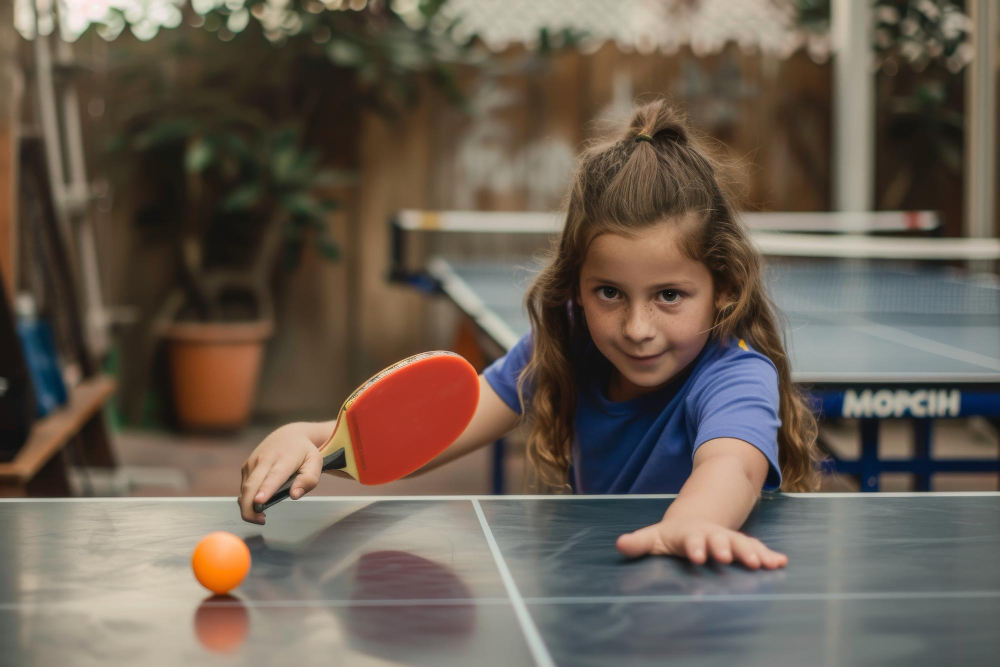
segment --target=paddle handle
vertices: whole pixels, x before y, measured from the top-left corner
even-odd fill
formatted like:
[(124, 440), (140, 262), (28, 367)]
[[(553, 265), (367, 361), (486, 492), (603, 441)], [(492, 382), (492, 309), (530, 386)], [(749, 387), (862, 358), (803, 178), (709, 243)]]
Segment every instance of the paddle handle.
[[(288, 498), (292, 483), (297, 474), (295, 474), (264, 503), (254, 503), (253, 507), (255, 512), (262, 512), (285, 499)], [(333, 469), (343, 469), (346, 465), (346, 456), (344, 448), (341, 448), (323, 458), (322, 472)]]

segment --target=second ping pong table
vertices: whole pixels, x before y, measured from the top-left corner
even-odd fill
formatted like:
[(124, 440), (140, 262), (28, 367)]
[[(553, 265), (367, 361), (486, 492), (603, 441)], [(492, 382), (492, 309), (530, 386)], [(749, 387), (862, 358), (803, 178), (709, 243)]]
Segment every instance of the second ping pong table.
[[(1000, 459), (943, 459), (930, 456), (933, 419), (1000, 415), (1000, 285), (986, 275), (962, 275), (949, 268), (885, 268), (839, 259), (797, 261), (793, 259), (768, 265), (768, 283), (773, 300), (788, 319), (793, 379), (806, 387), (822, 417), (859, 419), (862, 443), (861, 456), (857, 460), (830, 459), (835, 471), (859, 477), (862, 491), (878, 491), (881, 472), (903, 472), (914, 474), (917, 490), (929, 490), (933, 472), (1000, 471)], [(436, 285), (504, 351), (531, 329), (522, 302), (525, 287), (536, 267), (530, 258), (502, 263), (463, 262), (436, 257), (427, 265)], [(878, 454), (878, 421), (889, 418), (906, 418), (914, 420), (914, 457), (907, 459), (883, 459)]]
[[(567, 666), (642, 665), (995, 665), (1000, 651), (996, 620), (1000, 615), (1000, 493), (972, 494), (778, 494), (761, 500), (742, 529), (790, 557), (785, 570), (751, 571), (736, 565), (695, 565), (667, 556), (626, 560), (614, 549), (617, 535), (661, 520), (671, 496), (423, 497), (309, 498), (272, 507), (264, 527), (242, 523), (234, 498), (165, 498), (0, 500), (0, 665), (387, 665)], [(193, 579), (189, 554), (202, 536), (218, 529), (235, 533), (251, 547), (252, 567), (246, 581), (228, 597), (212, 597)]]

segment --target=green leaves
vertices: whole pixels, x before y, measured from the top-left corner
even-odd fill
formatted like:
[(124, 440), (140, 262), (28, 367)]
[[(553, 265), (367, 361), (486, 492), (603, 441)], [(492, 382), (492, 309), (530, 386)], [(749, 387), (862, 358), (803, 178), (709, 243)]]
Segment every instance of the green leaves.
[(303, 151), (298, 148), (298, 134), (293, 129), (282, 129), (269, 141), (270, 163), (271, 173), (276, 183), (288, 186), (310, 184), (321, 154), (316, 150)]
[(348, 39), (343, 37), (339, 37), (330, 41), (326, 49), (326, 54), (333, 63), (342, 67), (359, 69), (368, 59), (361, 45)]
[(232, 193), (229, 199), (239, 204), (250, 202), (254, 205), (265, 199), (272, 202), (276, 209), (284, 212), (286, 221), (284, 263), (287, 269), (298, 265), (307, 237), (312, 239), (314, 248), (320, 256), (330, 261), (338, 261), (341, 255), (339, 246), (332, 239), (329, 232), (330, 214), (338, 208), (337, 200), (323, 193), (329, 188), (355, 184), (358, 178), (355, 173), (343, 170), (321, 169), (321, 152), (315, 149), (303, 149), (300, 134), (293, 128), (285, 127), (260, 138), (259, 146), (261, 151), (259, 176), (262, 187), (244, 187)]
[(236, 188), (223, 198), (220, 204), (220, 209), (226, 212), (244, 211), (252, 209), (260, 201), (262, 193), (262, 189), (259, 183), (250, 183)]
[(339, 261), (341, 254), (339, 246), (329, 238), (328, 233), (319, 237), (316, 242), (317, 249), (322, 256), (329, 261)]
[(280, 204), (292, 217), (313, 220), (325, 221), (327, 214), (336, 209), (336, 202), (331, 199), (325, 199), (319, 198), (308, 192), (292, 191), (280, 197)]
[(211, 164), (214, 155), (214, 151), (210, 142), (200, 138), (195, 140), (185, 153), (185, 167), (188, 172), (199, 173), (204, 171)]
[[(485, 52), (466, 34), (459, 40), (453, 35), (456, 18), (442, 31), (440, 12), (445, 0), (422, 0), (397, 12), (393, 3), (370, 3), (361, 11), (332, 11), (311, 0), (288, 0), (279, 10), (263, 0), (249, 0), (241, 6), (220, 3), (205, 5), (194, 20), (160, 32), (150, 42), (135, 45), (134, 40), (117, 40), (108, 46), (113, 98), (124, 101), (107, 114), (118, 133), (110, 142), (117, 186), (130, 188), (132, 179), (144, 178), (144, 209), (154, 212), (159, 234), (196, 239), (202, 247), (206, 265), (233, 267), (258, 265), (259, 248), (281, 249), (289, 267), (307, 250), (334, 262), (342, 251), (330, 232), (338, 188), (357, 186), (358, 172), (333, 167), (356, 159), (358, 146), (320, 144), (332, 137), (352, 137), (335, 123), (355, 123), (362, 114), (402, 115), (411, 106), (427, 77), (457, 106), (465, 103), (456, 66), (481, 63)], [(239, 26), (231, 22), (239, 14)]]
[(328, 220), (324, 219), (297, 217), (290, 218), (285, 230), (285, 241), (283, 251), (283, 265), (286, 270), (294, 270), (299, 265), (307, 238), (311, 238), (314, 249), (320, 257), (328, 261), (339, 261), (341, 257), (341, 248), (331, 236)]

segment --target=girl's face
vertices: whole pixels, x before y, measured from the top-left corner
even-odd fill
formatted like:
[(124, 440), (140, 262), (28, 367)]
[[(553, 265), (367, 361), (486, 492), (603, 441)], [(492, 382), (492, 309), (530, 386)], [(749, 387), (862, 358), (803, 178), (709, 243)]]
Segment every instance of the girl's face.
[(678, 244), (681, 223), (666, 221), (628, 236), (606, 233), (592, 239), (580, 271), (579, 298), (590, 334), (596, 346), (615, 368), (608, 390), (610, 400), (628, 400), (661, 388), (693, 361), (708, 340), (718, 304), (709, 270), (700, 262), (687, 257)]

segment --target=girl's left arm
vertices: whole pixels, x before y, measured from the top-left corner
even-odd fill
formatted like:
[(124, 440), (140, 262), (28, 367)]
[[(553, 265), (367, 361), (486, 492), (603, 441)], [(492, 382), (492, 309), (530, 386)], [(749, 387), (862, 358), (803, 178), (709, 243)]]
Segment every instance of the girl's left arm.
[(704, 443), (695, 452), (692, 472), (660, 522), (618, 537), (617, 547), (625, 556), (634, 557), (649, 554), (673, 555), (687, 558), (693, 563), (702, 564), (710, 557), (721, 563), (739, 562), (751, 569), (784, 567), (787, 563), (787, 556), (769, 549), (761, 542), (738, 531), (757, 502), (768, 471), (768, 463), (763, 453), (751, 444), (735, 438), (717, 438)]

